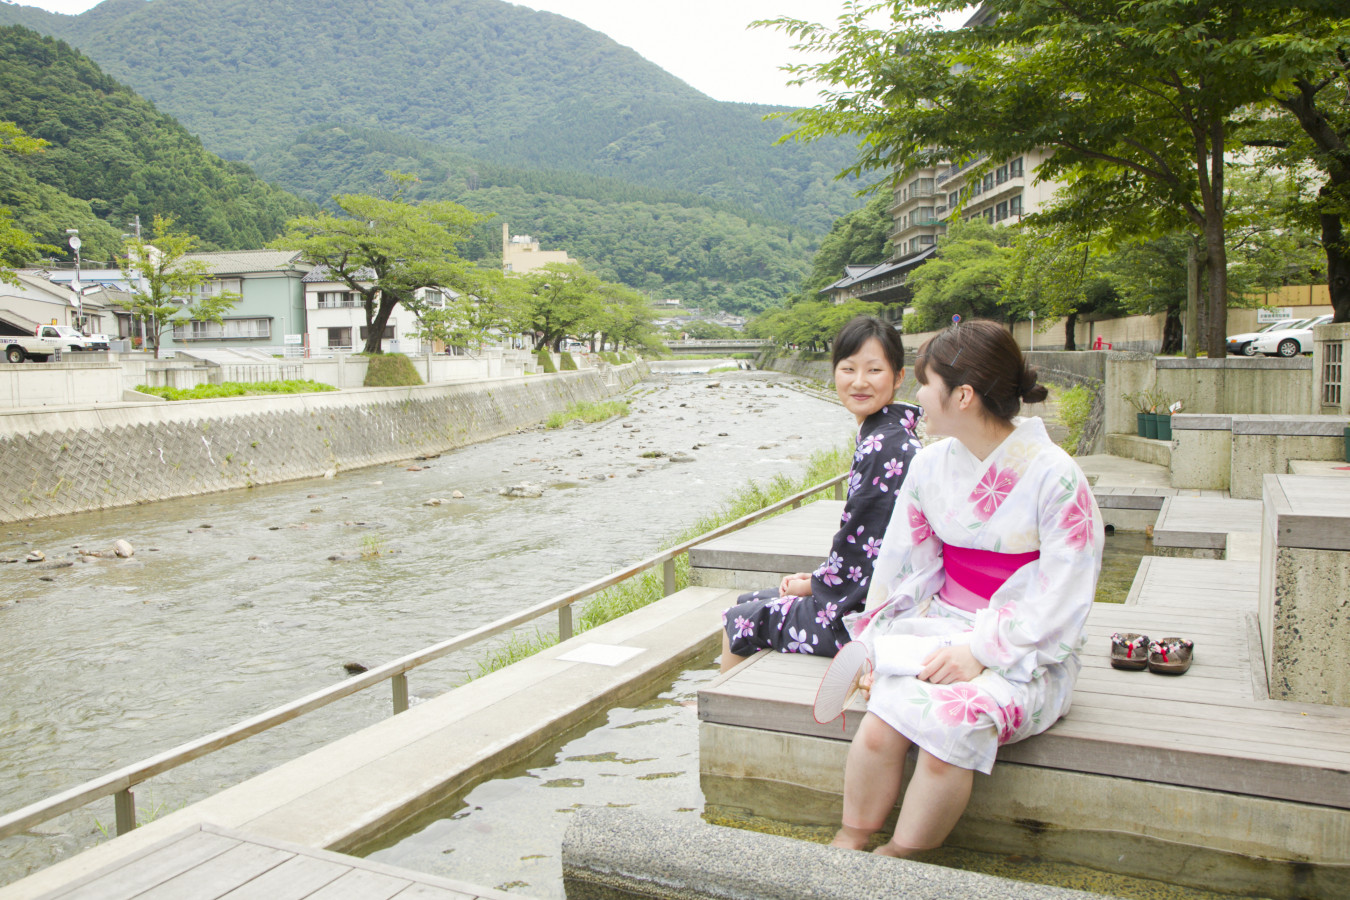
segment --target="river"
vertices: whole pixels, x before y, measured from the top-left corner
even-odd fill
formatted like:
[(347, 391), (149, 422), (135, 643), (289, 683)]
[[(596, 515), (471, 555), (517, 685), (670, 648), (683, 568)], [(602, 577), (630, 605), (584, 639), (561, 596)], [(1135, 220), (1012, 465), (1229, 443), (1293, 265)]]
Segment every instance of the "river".
[[(5, 813), (340, 680), (348, 661), (377, 664), (491, 621), (651, 554), (661, 543), (714, 509), (749, 479), (800, 474), (811, 452), (852, 442), (852, 420), (827, 393), (777, 373), (733, 371), (710, 374), (663, 372), (630, 390), (631, 413), (599, 424), (529, 430), (427, 460), (342, 472), (336, 476), (0, 527), (0, 559), (21, 559), (34, 549), (71, 566), (49, 570), (21, 562), (0, 566), (0, 795)], [(171, 811), (389, 715), (389, 690), (376, 688), (142, 784), (135, 794), (142, 819)], [(95, 842), (113, 819), (111, 798), (0, 843), (0, 885)], [(417, 670), (409, 679), (414, 700), (450, 689), (476, 670), (481, 651), (469, 651)], [(132, 559), (83, 558), (79, 551), (107, 549), (120, 538), (137, 548)], [(506, 499), (499, 490), (525, 480), (545, 488), (539, 499)], [(685, 451), (692, 463), (642, 455)]]

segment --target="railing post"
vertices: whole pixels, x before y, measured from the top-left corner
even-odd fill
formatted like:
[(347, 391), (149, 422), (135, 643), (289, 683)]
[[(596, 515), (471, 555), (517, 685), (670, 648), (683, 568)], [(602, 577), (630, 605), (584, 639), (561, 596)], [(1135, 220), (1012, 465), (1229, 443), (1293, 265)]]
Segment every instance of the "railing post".
[(397, 714), (406, 711), (409, 706), (409, 696), (407, 672), (394, 675), (391, 679), (393, 699), (393, 713)]
[(666, 560), (663, 564), (663, 596), (669, 596), (676, 592), (676, 563), (674, 558)]
[(841, 481), (835, 483), (833, 489), (835, 500), (844, 500), (844, 483)]
[(116, 833), (120, 836), (126, 834), (135, 829), (136, 825), (136, 814), (133, 792), (129, 788), (118, 792), (114, 796)]
[(800, 506), (801, 500), (795, 500), (790, 504), (790, 508), (794, 510), (798, 509)]
[(571, 604), (558, 608), (559, 626), (559, 642), (565, 641), (573, 637), (573, 616)]

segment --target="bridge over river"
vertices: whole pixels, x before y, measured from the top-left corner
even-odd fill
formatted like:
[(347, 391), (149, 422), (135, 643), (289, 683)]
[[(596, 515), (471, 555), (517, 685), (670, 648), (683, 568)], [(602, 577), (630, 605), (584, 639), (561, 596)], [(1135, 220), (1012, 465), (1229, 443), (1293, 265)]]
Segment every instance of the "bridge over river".
[(705, 352), (740, 352), (761, 350), (771, 345), (773, 341), (765, 339), (746, 338), (714, 339), (693, 339), (667, 342), (666, 346), (675, 354)]

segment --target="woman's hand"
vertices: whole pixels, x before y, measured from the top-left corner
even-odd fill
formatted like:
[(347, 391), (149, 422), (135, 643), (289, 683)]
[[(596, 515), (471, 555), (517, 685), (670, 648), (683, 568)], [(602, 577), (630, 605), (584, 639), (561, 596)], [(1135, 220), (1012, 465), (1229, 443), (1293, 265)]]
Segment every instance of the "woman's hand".
[(871, 670), (863, 672), (859, 677), (858, 682), (859, 689), (865, 700), (870, 700), (870, 692), (876, 678)]
[(812, 595), (811, 573), (797, 573), (785, 577), (780, 584), (780, 596), (796, 596), (803, 597)]
[(968, 645), (957, 645), (937, 649), (924, 660), (924, 667), (917, 676), (921, 680), (936, 684), (948, 684), (971, 681), (984, 671), (984, 666), (974, 656)]

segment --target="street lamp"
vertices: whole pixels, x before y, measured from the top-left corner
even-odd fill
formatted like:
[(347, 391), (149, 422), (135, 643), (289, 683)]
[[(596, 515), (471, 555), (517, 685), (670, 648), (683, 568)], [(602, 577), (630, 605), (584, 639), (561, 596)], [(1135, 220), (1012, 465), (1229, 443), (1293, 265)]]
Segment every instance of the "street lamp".
[(80, 273), (81, 263), (80, 250), (82, 245), (78, 228), (71, 228), (65, 230), (69, 236), (68, 243), (75, 253), (76, 269), (75, 278), (71, 285), (76, 294), (77, 312), (76, 325), (79, 330), (83, 331), (82, 292), (82, 286), (80, 280)]

